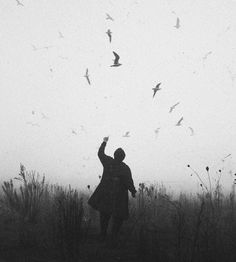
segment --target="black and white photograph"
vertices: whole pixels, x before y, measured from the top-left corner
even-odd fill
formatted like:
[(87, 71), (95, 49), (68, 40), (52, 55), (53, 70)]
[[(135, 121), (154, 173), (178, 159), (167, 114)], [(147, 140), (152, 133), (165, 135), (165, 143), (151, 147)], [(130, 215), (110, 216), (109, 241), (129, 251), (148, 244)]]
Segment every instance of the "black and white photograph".
[(0, 262), (223, 262), (236, 262), (236, 20), (236, 0), (31, 0), (0, 0), (0, 215)]

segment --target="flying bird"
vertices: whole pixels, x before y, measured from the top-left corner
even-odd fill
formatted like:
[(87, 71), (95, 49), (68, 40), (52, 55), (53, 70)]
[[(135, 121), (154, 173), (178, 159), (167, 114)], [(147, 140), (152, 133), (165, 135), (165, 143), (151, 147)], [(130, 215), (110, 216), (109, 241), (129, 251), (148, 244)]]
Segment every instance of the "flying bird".
[(204, 55), (202, 59), (205, 60), (206, 60), (209, 55), (212, 54), (212, 51), (207, 52), (205, 55)]
[(222, 159), (223, 163), (225, 160), (226, 159), (232, 155), (231, 153), (227, 155)]
[(57, 56), (60, 58), (64, 60), (68, 60), (68, 57), (64, 56)]
[(32, 112), (33, 116), (35, 113), (35, 111), (33, 109)]
[(38, 49), (38, 47), (37, 49), (35, 45), (31, 45), (33, 49), (33, 51), (37, 51)]
[(153, 97), (154, 99), (154, 95), (155, 96), (157, 91), (161, 90), (160, 86), (161, 84), (161, 82), (157, 84), (155, 88), (152, 88), (153, 92), (154, 90)]
[(80, 130), (86, 132), (85, 127), (82, 125), (80, 125)]
[(179, 105), (180, 102), (177, 102), (177, 103), (170, 107), (169, 113), (170, 113), (174, 110), (177, 105)]
[(86, 70), (86, 74), (84, 76), (87, 80), (89, 85), (91, 85), (90, 78), (89, 80), (88, 67)]
[(109, 20), (114, 21), (114, 20), (107, 12), (106, 14), (106, 20)]
[(53, 47), (55, 46), (50, 46), (36, 47), (36, 46), (31, 44), (31, 45), (33, 49), (33, 51), (39, 51), (37, 50), (47, 49), (48, 51), (48, 49)]
[(28, 124), (32, 126), (37, 126), (37, 127), (41, 126), (37, 123), (29, 122), (29, 121), (25, 123)]
[(229, 74), (231, 79), (232, 85), (234, 85), (234, 82), (236, 78), (236, 73), (232, 72), (233, 71), (229, 69), (231, 68), (227, 67), (227, 70)]
[(130, 132), (128, 131), (122, 136), (125, 137), (130, 137)]
[(110, 66), (113, 67), (117, 67), (121, 65), (123, 65), (119, 63), (119, 59), (120, 59), (119, 55), (115, 52), (113, 50), (113, 53), (115, 57), (114, 61), (113, 59), (114, 63), (114, 64)]
[(43, 113), (41, 113), (42, 120), (43, 119), (49, 119), (49, 117), (48, 117)]
[(176, 23), (176, 25), (174, 27), (177, 29), (181, 28), (180, 27), (180, 20), (177, 16)]
[(160, 127), (159, 127), (154, 130), (154, 131), (156, 135), (156, 138), (158, 136), (160, 129)]
[(71, 132), (73, 133), (71, 134), (77, 135), (77, 133), (73, 128)]
[(181, 117), (181, 119), (177, 122), (176, 126), (181, 126), (182, 125), (181, 122), (183, 121), (183, 117)]
[(16, 0), (17, 4), (17, 6), (25, 6), (18, 0)]
[(61, 32), (60, 30), (58, 33), (59, 34), (59, 38), (64, 38), (64, 36)]
[(39, 49), (47, 49), (47, 51), (50, 47), (51, 48), (55, 46), (44, 46)]
[(194, 131), (192, 127), (187, 127), (189, 128), (191, 132), (191, 136), (195, 135), (194, 134)]
[(110, 29), (108, 29), (106, 33), (108, 35), (110, 43), (112, 40), (112, 33)]

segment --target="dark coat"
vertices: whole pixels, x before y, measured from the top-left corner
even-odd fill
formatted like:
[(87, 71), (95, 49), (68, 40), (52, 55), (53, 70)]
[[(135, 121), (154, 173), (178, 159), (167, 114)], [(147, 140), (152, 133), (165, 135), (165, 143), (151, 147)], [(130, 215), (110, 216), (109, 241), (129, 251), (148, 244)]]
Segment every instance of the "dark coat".
[(122, 219), (127, 219), (129, 215), (128, 206), (128, 190), (132, 193), (137, 193), (134, 186), (130, 169), (124, 162), (118, 162), (111, 157), (106, 155), (104, 152), (105, 150), (106, 142), (103, 142), (100, 147), (98, 152), (98, 156), (103, 166), (103, 173), (101, 181), (88, 201), (88, 204), (98, 211), (106, 213)]

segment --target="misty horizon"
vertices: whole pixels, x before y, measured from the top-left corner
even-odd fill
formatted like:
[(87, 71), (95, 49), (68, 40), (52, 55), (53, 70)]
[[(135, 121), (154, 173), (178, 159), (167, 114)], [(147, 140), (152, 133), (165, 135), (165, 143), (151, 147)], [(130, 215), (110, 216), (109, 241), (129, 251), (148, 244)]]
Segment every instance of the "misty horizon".
[[(222, 1), (175, 2), (167, 1), (155, 2), (127, 1), (79, 2), (74, 0), (66, 3), (61, 1), (22, 2), (23, 6), (14, 1), (0, 1), (2, 22), (0, 26), (1, 80), (0, 116), (1, 122), (1, 165), (0, 169), (2, 181), (16, 177), (19, 172), (20, 162), (29, 170), (34, 170), (41, 175), (45, 174), (47, 181), (84, 188), (89, 184), (93, 188), (98, 184), (102, 169), (97, 156), (97, 151), (104, 137), (109, 135), (110, 139), (105, 152), (112, 156), (115, 149), (121, 147), (126, 151), (125, 162), (130, 166), (136, 187), (143, 182), (164, 184), (174, 190), (201, 190), (198, 179), (186, 165), (189, 165), (207, 181), (205, 167), (209, 166), (213, 182), (218, 176), (217, 172), (220, 168), (223, 174), (221, 180), (225, 190), (230, 190), (234, 182), (236, 145), (233, 140), (236, 130), (236, 123), (233, 116), (236, 108), (235, 99), (235, 79), (236, 69), (235, 40), (236, 22), (234, 17), (236, 6), (235, 1), (229, 1), (222, 6)], [(113, 67), (114, 52), (120, 56), (120, 67)], [(153, 90), (159, 82), (161, 88), (154, 95)], [(112, 38), (107, 33), (110, 29)]]

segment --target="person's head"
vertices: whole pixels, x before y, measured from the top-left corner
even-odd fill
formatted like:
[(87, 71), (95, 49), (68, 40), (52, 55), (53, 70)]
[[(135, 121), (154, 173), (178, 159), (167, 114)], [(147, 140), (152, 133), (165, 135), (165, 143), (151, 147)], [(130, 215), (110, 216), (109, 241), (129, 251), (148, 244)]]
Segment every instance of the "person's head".
[(114, 155), (114, 159), (119, 162), (122, 162), (123, 161), (125, 157), (125, 153), (123, 149), (121, 148), (119, 148), (115, 150)]

